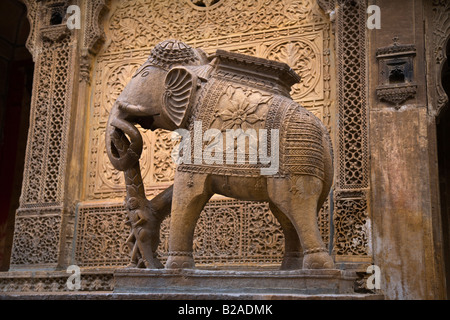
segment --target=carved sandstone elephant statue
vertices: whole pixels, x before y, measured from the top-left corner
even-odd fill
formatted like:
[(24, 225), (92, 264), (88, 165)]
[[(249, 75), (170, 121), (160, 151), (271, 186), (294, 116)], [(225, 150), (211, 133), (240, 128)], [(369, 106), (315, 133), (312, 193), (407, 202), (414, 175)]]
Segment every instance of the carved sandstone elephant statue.
[[(291, 86), (301, 80), (290, 67), (283, 63), (220, 50), (210, 55), (176, 40), (167, 40), (156, 45), (146, 62), (139, 68), (116, 101), (110, 113), (106, 134), (107, 153), (114, 167), (125, 172), (128, 215), (132, 230), (129, 240), (133, 266), (152, 268), (163, 267), (154, 254), (159, 242), (159, 230), (162, 219), (171, 212), (169, 243), (169, 256), (165, 268), (194, 268), (192, 251), (194, 228), (202, 210), (212, 195), (219, 194), (237, 199), (268, 202), (271, 210), (280, 223), (285, 236), (285, 255), (281, 269), (334, 268), (334, 263), (323, 243), (317, 223), (317, 214), (330, 190), (333, 176), (332, 149), (328, 132), (320, 120), (292, 100), (289, 94)], [(178, 158), (184, 160), (178, 163), (173, 186), (150, 201), (146, 200), (138, 161), (142, 153), (143, 141), (136, 125), (153, 130), (160, 128), (180, 132), (182, 137)]]

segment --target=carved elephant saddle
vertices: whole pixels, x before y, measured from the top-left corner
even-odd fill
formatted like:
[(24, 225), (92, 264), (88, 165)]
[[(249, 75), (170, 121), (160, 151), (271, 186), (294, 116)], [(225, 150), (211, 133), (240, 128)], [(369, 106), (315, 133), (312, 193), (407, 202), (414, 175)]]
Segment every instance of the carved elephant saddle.
[[(217, 49), (209, 65), (191, 67), (191, 72), (199, 77), (197, 94), (191, 96), (183, 92), (184, 96), (193, 99), (187, 126), (192, 136), (198, 133), (199, 125), (203, 134), (210, 129), (214, 129), (225, 137), (227, 130), (234, 130), (236, 140), (240, 133), (253, 129), (259, 136), (260, 129), (265, 129), (266, 137), (267, 156), (274, 156), (273, 152), (278, 152), (279, 167), (275, 176), (298, 175), (311, 175), (324, 180), (324, 147), (329, 147), (323, 142), (329, 140), (327, 129), (316, 116), (292, 100), (289, 93), (292, 85), (300, 81), (300, 77), (286, 64)], [(244, 153), (245, 162), (227, 163), (226, 152), (222, 154), (222, 163), (207, 160), (208, 154), (202, 153), (202, 160), (194, 158), (199, 154), (193, 152), (191, 162), (180, 164), (177, 169), (185, 172), (212, 173), (219, 175), (256, 177), (261, 175), (260, 169), (271, 165), (259, 162), (255, 163), (250, 161), (251, 151), (248, 143), (243, 151), (235, 147), (233, 152), (236, 160), (238, 152)], [(169, 77), (166, 82), (174, 88), (184, 88), (179, 76), (176, 80)], [(202, 139), (202, 150), (212, 148), (211, 141), (207, 139)], [(172, 89), (170, 97), (176, 99), (177, 91)], [(274, 138), (278, 139), (275, 150), (271, 148)], [(216, 143), (223, 143), (223, 150), (226, 150), (226, 142), (219, 139)], [(274, 137), (273, 129), (278, 131), (278, 137)], [(195, 142), (192, 141), (191, 151), (195, 149)], [(175, 109), (177, 101), (173, 99), (172, 104)], [(262, 142), (258, 140), (258, 149)]]

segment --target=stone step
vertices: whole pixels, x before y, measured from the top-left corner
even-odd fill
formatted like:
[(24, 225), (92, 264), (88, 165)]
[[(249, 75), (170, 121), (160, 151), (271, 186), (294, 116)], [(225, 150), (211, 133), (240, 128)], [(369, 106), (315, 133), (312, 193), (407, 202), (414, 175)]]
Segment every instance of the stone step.
[(39, 293), (25, 292), (21, 293), (17, 292), (0, 293), (0, 300), (155, 300), (159, 301), (164, 300), (235, 300), (243, 301), (258, 300), (384, 300), (383, 294), (359, 294), (355, 293), (351, 294), (250, 294), (200, 293), (125, 293), (103, 292), (47, 292)]

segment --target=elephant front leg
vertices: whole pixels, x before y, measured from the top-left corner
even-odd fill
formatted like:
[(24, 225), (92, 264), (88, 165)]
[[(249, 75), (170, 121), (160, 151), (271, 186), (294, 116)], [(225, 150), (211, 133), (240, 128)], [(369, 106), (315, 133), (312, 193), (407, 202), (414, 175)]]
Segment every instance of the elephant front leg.
[(174, 189), (173, 194), (169, 238), (169, 256), (165, 267), (169, 269), (188, 268), (195, 268), (193, 256), (193, 240), (195, 227), (200, 214), (205, 205), (213, 194), (207, 191), (206, 185), (207, 175), (199, 174), (193, 174), (177, 171), (175, 177)]

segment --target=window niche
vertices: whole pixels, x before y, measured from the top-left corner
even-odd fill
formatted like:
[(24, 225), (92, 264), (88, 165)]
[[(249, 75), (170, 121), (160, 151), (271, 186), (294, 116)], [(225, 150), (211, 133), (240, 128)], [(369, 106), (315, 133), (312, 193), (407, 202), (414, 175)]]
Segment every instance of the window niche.
[(377, 97), (381, 100), (395, 105), (399, 109), (399, 105), (409, 99), (414, 97), (417, 91), (417, 86), (414, 80), (413, 59), (416, 54), (416, 50), (414, 45), (404, 45), (398, 43), (398, 38), (393, 38), (394, 42), (393, 45), (386, 47), (377, 49), (376, 55), (379, 66), (379, 84), (376, 89)]
[(47, 10), (46, 9), (46, 14), (45, 25), (50, 26), (58, 26), (64, 23), (65, 23), (66, 14), (67, 6), (64, 2), (58, 2), (49, 6)]

